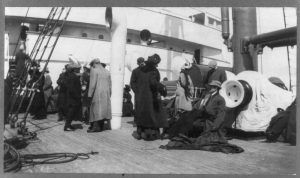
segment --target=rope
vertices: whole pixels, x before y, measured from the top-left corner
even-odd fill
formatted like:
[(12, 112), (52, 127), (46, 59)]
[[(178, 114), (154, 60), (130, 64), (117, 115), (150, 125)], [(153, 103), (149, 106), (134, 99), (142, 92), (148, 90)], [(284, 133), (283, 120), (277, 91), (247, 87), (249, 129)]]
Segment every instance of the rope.
[[(40, 75), (37, 80), (33, 81), (34, 82), (30, 88), (26, 90), (25, 89), (25, 94), (22, 98), (21, 103), (20, 101), (18, 109), (16, 113), (15, 115), (14, 113), (13, 119), (11, 123), (12, 126), (18, 119), (18, 115), (24, 99), (27, 93), (32, 91), (32, 95), (30, 92), (31, 98), (30, 96), (30, 101), (26, 109), (26, 111), (22, 121), (20, 123), (20, 132), (23, 133), (27, 133), (26, 129), (25, 128), (26, 124), (26, 120), (33, 101), (35, 95), (41, 82), (51, 57), (54, 49), (60, 36), (64, 26), (64, 24), (71, 10), (71, 8), (69, 8), (64, 18), (60, 27), (60, 30), (56, 38), (52, 48), (42, 71)], [(59, 15), (51, 29), (50, 36), (47, 41), (44, 47), (42, 54), (38, 62), (39, 64), (43, 56), (44, 55), (51, 38), (53, 34), (54, 29), (57, 27), (64, 10), (65, 9), (61, 7)], [(32, 79), (34, 79), (36, 74), (36, 70), (35, 70), (32, 75)], [(26, 83), (26, 86), (30, 87), (28, 85), (31, 80)], [(8, 119), (11, 120), (12, 116)], [(38, 49), (38, 51), (41, 45), (41, 43)], [(53, 19), (55, 15), (54, 13), (53, 17)], [(51, 16), (49, 13), (49, 17)], [(53, 12), (56, 13), (56, 12), (57, 11)], [(19, 97), (19, 95), (16, 96)]]
[[(292, 88), (291, 79), (291, 74), (290, 59), (289, 50), (289, 46), (286, 47), (287, 51), (287, 58), (288, 62), (289, 76), (289, 89), (291, 92)], [(286, 20), (285, 9), (283, 6), (283, 13), (284, 23), (285, 29), (287, 27)]]
[(92, 151), (87, 153), (59, 153), (39, 154), (26, 154), (22, 155), (12, 146), (5, 142), (4, 147), (5, 156), (4, 167), (4, 172), (10, 172), (14, 171), (15, 172), (19, 171), (22, 167), (29, 166), (34, 166), (40, 164), (60, 164), (70, 162), (79, 159), (85, 160), (90, 158), (90, 155), (100, 154), (97, 152)]

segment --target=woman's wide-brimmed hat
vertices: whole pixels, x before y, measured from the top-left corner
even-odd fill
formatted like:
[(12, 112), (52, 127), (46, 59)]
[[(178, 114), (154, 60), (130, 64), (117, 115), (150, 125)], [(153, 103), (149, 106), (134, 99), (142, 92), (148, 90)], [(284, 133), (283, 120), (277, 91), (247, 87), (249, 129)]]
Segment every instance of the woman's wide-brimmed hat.
[(158, 54), (154, 54), (154, 55), (148, 57), (148, 62), (155, 64), (159, 64), (161, 60), (160, 56)]

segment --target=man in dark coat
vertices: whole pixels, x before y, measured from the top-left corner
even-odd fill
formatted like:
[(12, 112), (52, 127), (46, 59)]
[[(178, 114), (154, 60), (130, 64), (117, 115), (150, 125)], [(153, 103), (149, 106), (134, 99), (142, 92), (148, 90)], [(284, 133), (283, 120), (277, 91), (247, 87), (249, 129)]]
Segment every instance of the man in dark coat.
[(220, 68), (218, 68), (217, 63), (216, 61), (210, 61), (208, 64), (208, 66), (210, 69), (207, 74), (207, 78), (206, 79), (205, 84), (209, 84), (211, 81), (215, 80), (221, 82), (221, 84), (225, 81), (227, 80), (226, 74), (224, 70)]
[[(131, 76), (130, 82), (130, 86), (134, 93), (135, 94), (134, 103), (135, 110), (136, 110), (138, 106), (137, 106), (136, 102), (137, 104), (137, 99), (136, 95), (137, 96), (139, 92), (138, 79), (140, 77), (141, 69), (144, 65), (145, 67), (145, 62), (144, 58), (140, 57), (137, 60), (138, 67), (133, 70)], [(136, 117), (134, 115), (134, 122), (136, 121)]]
[(219, 90), (221, 87), (221, 82), (213, 80), (209, 85), (210, 89), (208, 93), (199, 102), (194, 105), (194, 110), (189, 112), (183, 113), (178, 121), (168, 130), (169, 138), (172, 138), (181, 134), (195, 137), (199, 136), (202, 132), (208, 132), (212, 133), (218, 137), (214, 137), (223, 141), (226, 140), (222, 132), (221, 134), (221, 127), (224, 120), (225, 112), (225, 101), (223, 97), (219, 94)]
[[(80, 66), (76, 64), (71, 64), (70, 63), (68, 71), (69, 70), (66, 75), (66, 96), (67, 112), (67, 116), (64, 128), (64, 131), (72, 131), (75, 129), (71, 124), (72, 121), (79, 117), (81, 117), (81, 88), (80, 77), (76, 74), (78, 74), (80, 70)], [(82, 119), (78, 119), (76, 120), (80, 120)]]
[(65, 66), (57, 81), (58, 87), (58, 98), (57, 102), (58, 114), (58, 121), (61, 121), (66, 119), (66, 86), (66, 72), (68, 65), (65, 65)]
[(25, 50), (23, 45), (21, 45), (19, 50), (16, 54), (16, 60), (15, 58), (16, 66), (16, 77), (18, 77), (22, 76), (23, 72), (27, 71), (26, 70), (26, 61), (30, 60), (29, 56), (25, 53)]
[(139, 76), (136, 83), (138, 87), (135, 97), (136, 97), (136, 106), (135, 120), (137, 127), (136, 135), (132, 135), (137, 139), (152, 140), (158, 139), (160, 135), (159, 132), (159, 128), (163, 128), (167, 126), (166, 113), (163, 109), (161, 99), (161, 95), (167, 95), (163, 91), (162, 83), (161, 85), (160, 80), (160, 75), (157, 69), (157, 65), (160, 61), (160, 57), (156, 54), (152, 55), (154, 56), (149, 56), (148, 61), (146, 61), (146, 65), (141, 68), (141, 72), (139, 72)]

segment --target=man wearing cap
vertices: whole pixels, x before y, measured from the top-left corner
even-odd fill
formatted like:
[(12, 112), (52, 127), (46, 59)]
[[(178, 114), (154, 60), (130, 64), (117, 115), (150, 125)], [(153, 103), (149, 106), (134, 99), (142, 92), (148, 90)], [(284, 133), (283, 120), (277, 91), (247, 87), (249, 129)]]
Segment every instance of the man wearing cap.
[(66, 93), (66, 109), (67, 115), (65, 124), (64, 129), (64, 131), (72, 131), (75, 129), (71, 124), (73, 120), (81, 120), (81, 119), (77, 117), (81, 117), (81, 89), (80, 76), (79, 78), (78, 74), (80, 71), (81, 66), (77, 64), (73, 63), (68, 65), (65, 81)]
[(111, 77), (109, 71), (105, 69), (101, 63), (100, 59), (97, 58), (92, 61), (93, 67), (91, 68), (90, 75), (90, 80), (88, 94), (89, 99), (91, 104), (90, 105), (90, 111), (89, 122), (91, 123), (91, 127), (86, 131), (89, 132), (99, 132), (104, 130), (104, 121), (108, 120), (109, 129), (111, 129), (110, 126), (110, 121), (112, 117), (111, 108), (111, 100), (110, 98), (112, 93), (111, 88)]
[[(139, 87), (137, 83), (138, 79), (140, 75), (141, 69), (144, 65), (145, 67), (145, 61), (143, 57), (139, 57), (137, 60), (137, 63), (138, 67), (133, 70), (131, 76), (130, 82), (130, 86), (135, 95), (134, 100), (134, 107), (136, 112), (137, 107), (138, 107), (136, 103), (137, 103), (137, 99), (136, 95), (137, 96), (139, 92)], [(136, 118), (134, 115), (134, 123), (136, 119)]]
[(208, 66), (210, 69), (207, 74), (206, 81), (205, 79), (205, 84), (207, 84), (214, 80), (216, 80), (222, 83), (227, 80), (226, 74), (224, 70), (220, 68), (218, 68), (217, 63), (216, 61), (210, 61), (208, 64)]
[(220, 131), (225, 115), (225, 101), (223, 97), (218, 93), (221, 88), (221, 82), (214, 80), (209, 83), (209, 92), (205, 95), (203, 99), (199, 100), (194, 106), (193, 110), (189, 112), (183, 113), (181, 118), (169, 129), (168, 133), (170, 138), (183, 134), (194, 137), (197, 136), (203, 132), (212, 132), (217, 133), (218, 138), (225, 139), (223, 135), (222, 135)]

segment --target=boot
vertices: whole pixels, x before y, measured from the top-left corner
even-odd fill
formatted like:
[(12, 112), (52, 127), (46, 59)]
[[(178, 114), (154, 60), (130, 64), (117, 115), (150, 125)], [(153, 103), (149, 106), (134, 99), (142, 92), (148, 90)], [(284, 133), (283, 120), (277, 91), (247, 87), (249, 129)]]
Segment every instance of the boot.
[(106, 120), (100, 120), (101, 121), (98, 121), (99, 128), (102, 132), (104, 129), (104, 121)]
[(95, 122), (90, 122), (90, 127), (89, 125), (88, 130), (91, 130), (93, 127), (93, 123)]
[(96, 120), (93, 124), (93, 125), (92, 129), (86, 131), (89, 133), (96, 132), (101, 132), (102, 131), (99, 126), (97, 121)]
[(110, 130), (111, 130), (111, 119), (108, 119), (107, 122), (107, 129)]

